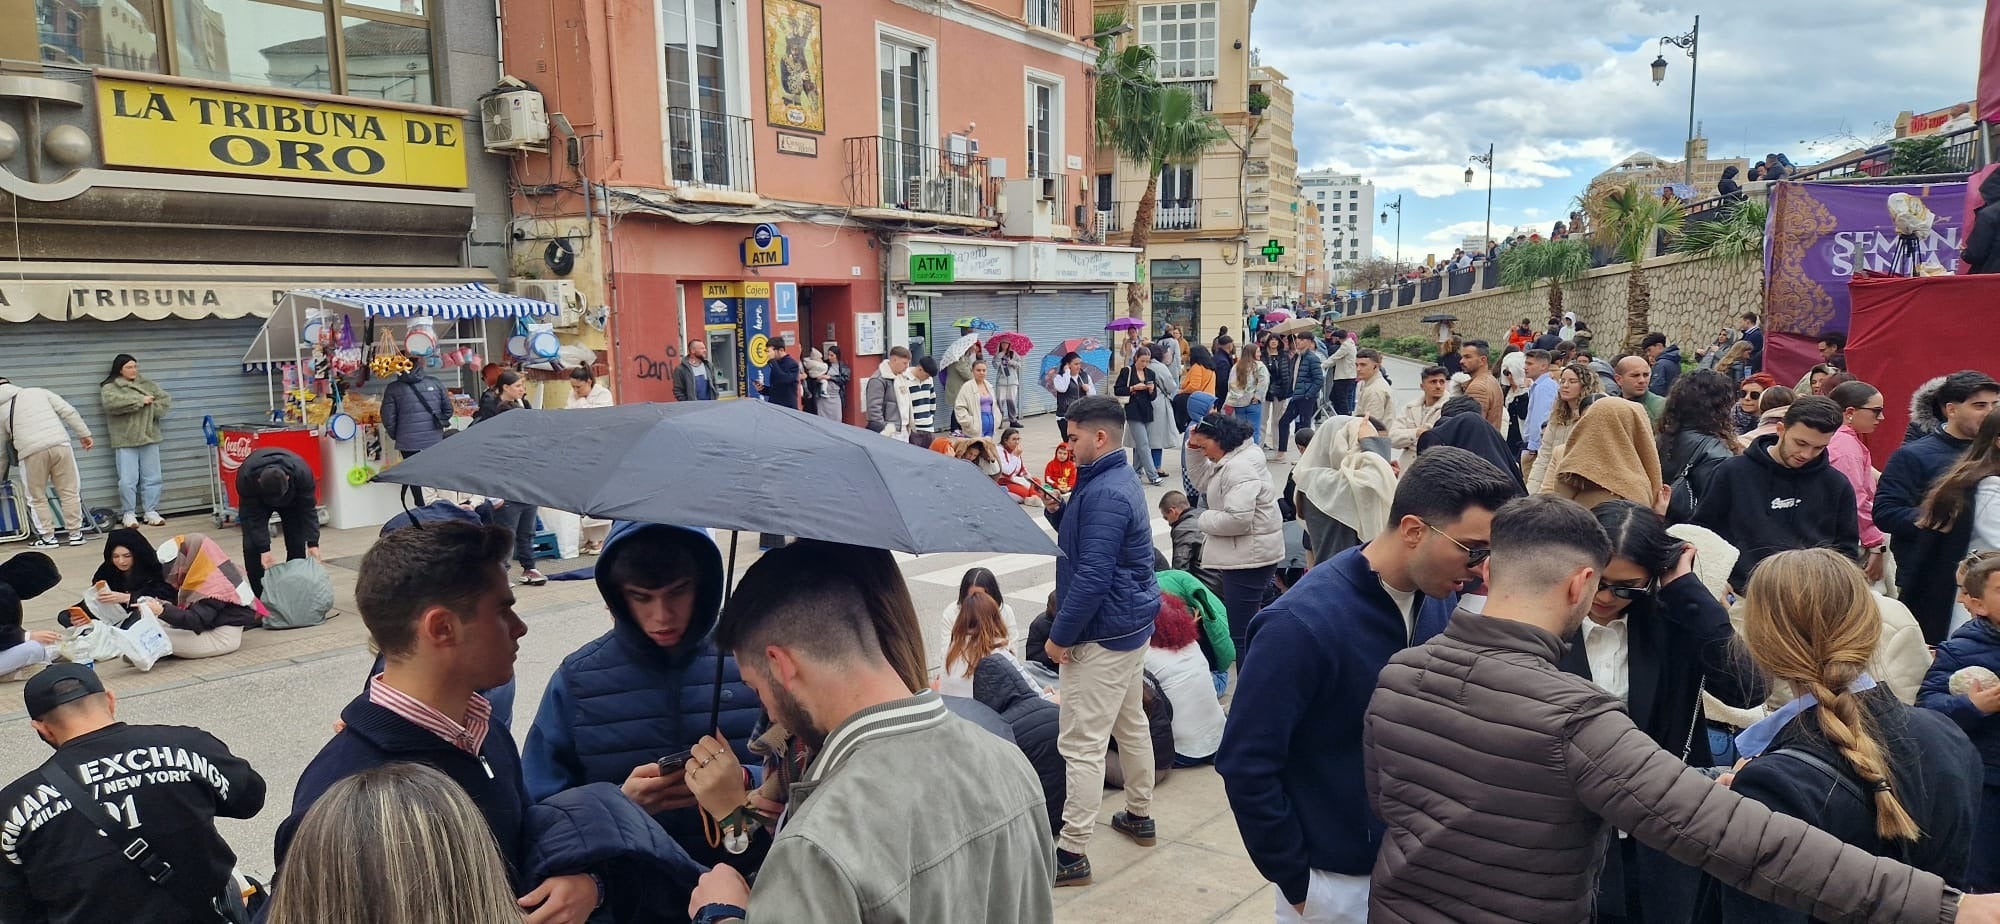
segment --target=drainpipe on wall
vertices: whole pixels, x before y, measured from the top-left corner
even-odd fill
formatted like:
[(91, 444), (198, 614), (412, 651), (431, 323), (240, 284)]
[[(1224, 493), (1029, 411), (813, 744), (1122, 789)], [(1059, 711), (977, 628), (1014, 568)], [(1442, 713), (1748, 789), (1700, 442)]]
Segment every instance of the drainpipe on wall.
[[(607, 314), (606, 333), (607, 369), (612, 372), (615, 382), (615, 371), (621, 356), (620, 350), (621, 344), (617, 331), (621, 316), (618, 304), (617, 261), (615, 245), (615, 219), (609, 208), (607, 195), (604, 185), (600, 183), (598, 202), (604, 222), (605, 278), (605, 294)], [(680, 307), (675, 306), (676, 314), (682, 314)]]
[(619, 59), (619, 37), (617, 5), (621, 0), (602, 0), (604, 6), (606, 65), (609, 72), (609, 98), (612, 116), (604, 119), (600, 130), (607, 134), (610, 144), (610, 161), (603, 175), (606, 180), (614, 178), (622, 179), (622, 133), (619, 129), (618, 119), (622, 117)]

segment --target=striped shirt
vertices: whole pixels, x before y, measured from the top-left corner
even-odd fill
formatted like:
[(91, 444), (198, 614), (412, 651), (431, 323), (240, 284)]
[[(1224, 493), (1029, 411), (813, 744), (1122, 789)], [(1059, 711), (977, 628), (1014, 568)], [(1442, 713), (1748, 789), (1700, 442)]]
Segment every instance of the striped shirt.
[(911, 398), (912, 418), (912, 430), (924, 432), (933, 432), (936, 406), (936, 379), (928, 379), (923, 382), (911, 385), (908, 390)]
[(467, 704), (465, 725), (460, 724), (434, 708), (388, 685), (380, 673), (370, 679), (368, 690), (369, 701), (424, 729), (435, 734), (448, 743), (475, 756), (479, 755), (490, 726), (492, 707), (484, 697), (474, 693)]

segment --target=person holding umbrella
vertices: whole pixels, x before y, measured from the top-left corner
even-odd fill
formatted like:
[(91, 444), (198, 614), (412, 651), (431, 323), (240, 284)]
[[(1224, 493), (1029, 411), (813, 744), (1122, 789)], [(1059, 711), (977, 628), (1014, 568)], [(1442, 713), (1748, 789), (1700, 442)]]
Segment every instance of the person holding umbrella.
[(992, 376), (994, 392), (1000, 413), (1008, 427), (1020, 428), (1020, 387), (1022, 368), (1021, 351), (1017, 350), (1017, 341), (1026, 341), (1019, 335), (995, 335), (989, 344), (992, 348), (993, 360), (990, 369)]

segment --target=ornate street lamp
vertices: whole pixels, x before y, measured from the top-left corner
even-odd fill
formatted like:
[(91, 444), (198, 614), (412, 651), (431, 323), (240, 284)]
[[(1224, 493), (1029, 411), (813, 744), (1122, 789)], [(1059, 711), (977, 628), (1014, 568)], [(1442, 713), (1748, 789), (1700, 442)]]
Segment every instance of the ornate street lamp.
[(1683, 49), (1691, 60), (1688, 131), (1684, 154), (1684, 178), (1688, 186), (1692, 187), (1694, 182), (1693, 159), (1693, 141), (1695, 134), (1695, 116), (1696, 82), (1698, 75), (1699, 15), (1694, 19), (1694, 28), (1688, 33), (1677, 36), (1663, 36), (1659, 41), (1660, 53), (1651, 66), (1653, 81), (1657, 86), (1663, 82), (1668, 65), (1663, 50), (1668, 44)]
[(1393, 202), (1388, 205), (1386, 210), (1381, 213), (1381, 222), (1386, 225), (1389, 217), (1389, 211), (1393, 210), (1396, 214), (1396, 228), (1395, 261), (1396, 265), (1400, 270), (1400, 235), (1403, 204), (1400, 193)]
[[(1482, 165), (1487, 168), (1488, 182), (1484, 246), (1491, 246), (1491, 222), (1494, 176), (1494, 145), (1489, 142), (1489, 151), (1484, 155), (1472, 155), (1469, 159), (1470, 163)], [(1465, 181), (1469, 186), (1476, 175), (1474, 169), (1468, 165), (1465, 174)]]

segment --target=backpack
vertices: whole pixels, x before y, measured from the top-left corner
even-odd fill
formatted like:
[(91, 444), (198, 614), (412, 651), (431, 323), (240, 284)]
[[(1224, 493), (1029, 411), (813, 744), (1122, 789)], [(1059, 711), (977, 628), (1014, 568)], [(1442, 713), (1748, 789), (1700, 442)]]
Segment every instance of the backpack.
[(264, 591), (261, 598), (268, 613), (263, 625), (265, 629), (280, 630), (316, 626), (329, 619), (334, 603), (334, 593), (330, 576), (323, 566), (311, 559), (294, 559), (277, 564), (266, 571), (264, 578)]

